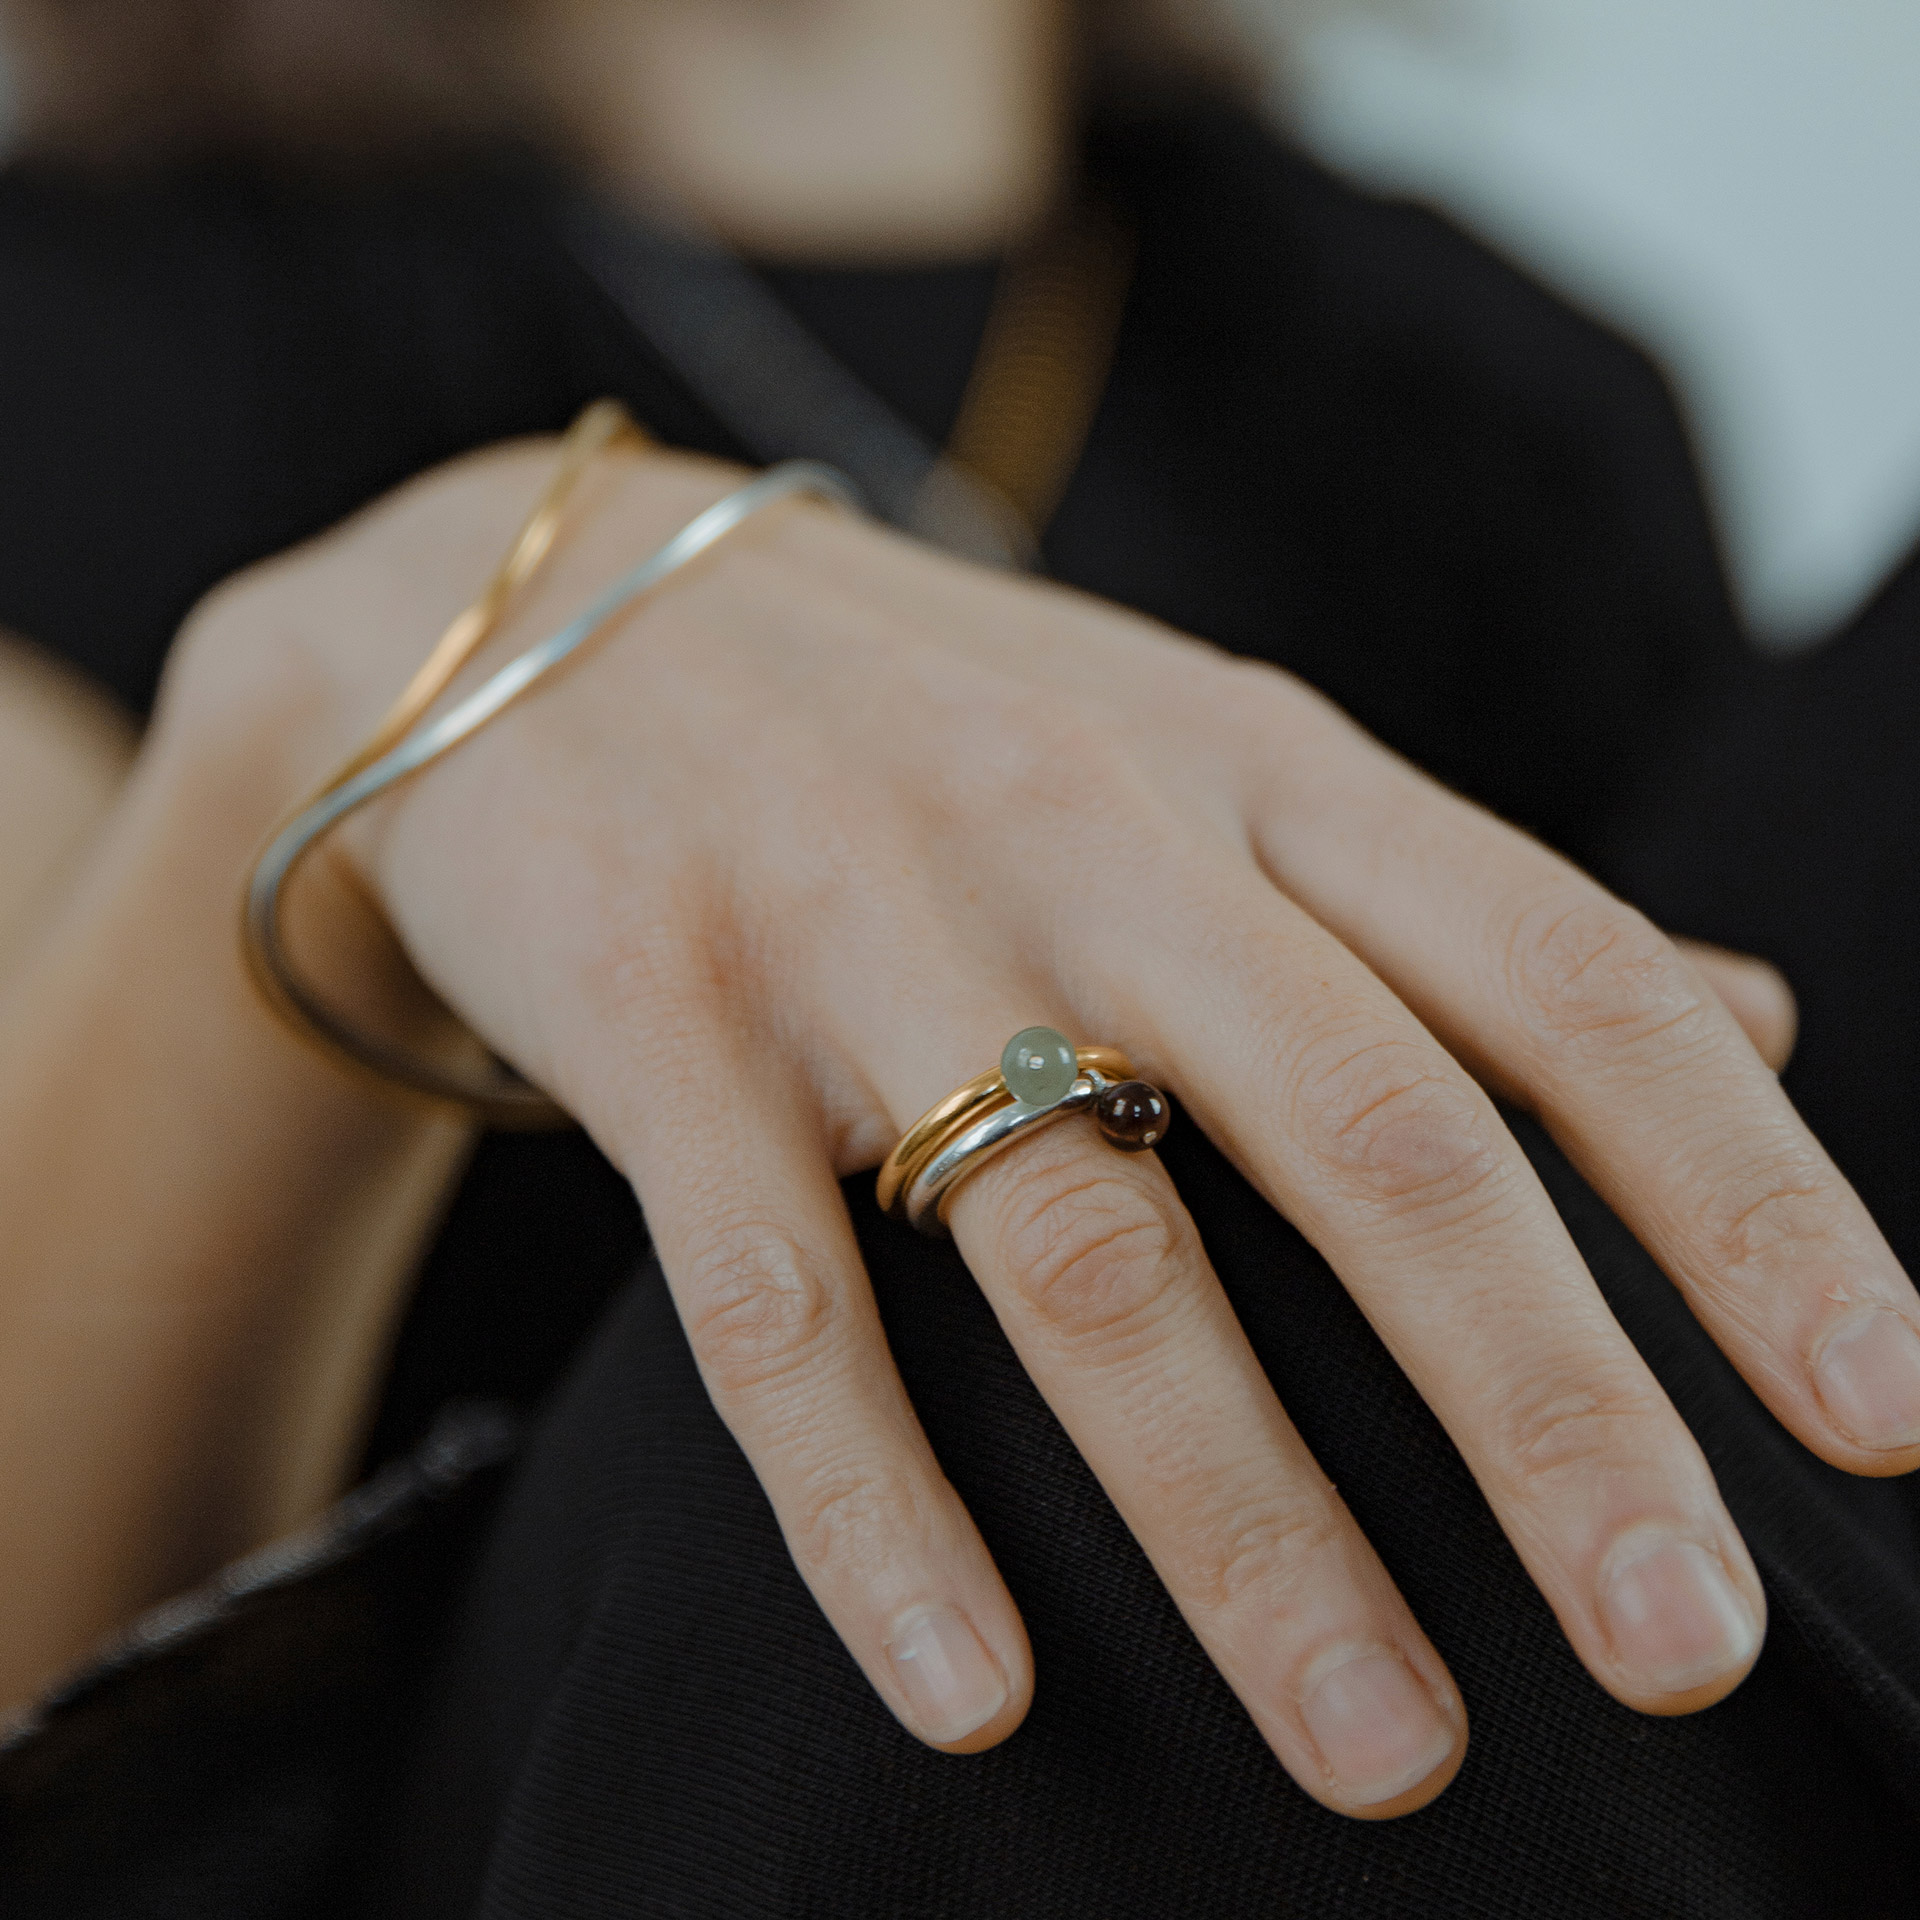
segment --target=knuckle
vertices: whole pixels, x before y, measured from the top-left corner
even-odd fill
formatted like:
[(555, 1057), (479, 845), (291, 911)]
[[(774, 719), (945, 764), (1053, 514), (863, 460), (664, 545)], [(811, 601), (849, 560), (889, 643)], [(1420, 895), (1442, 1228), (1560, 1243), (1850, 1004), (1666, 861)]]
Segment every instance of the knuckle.
[(776, 1226), (749, 1218), (726, 1223), (703, 1234), (697, 1249), (683, 1264), (680, 1290), (687, 1333), (716, 1398), (739, 1398), (775, 1383), (818, 1353), (834, 1335), (841, 1317), (834, 1288), (805, 1251)]
[(1090, 1172), (1082, 1161), (1050, 1167), (1023, 1166), (1001, 1189), (997, 1223), (999, 1251), (1021, 1306), (1054, 1336), (1073, 1342), (1118, 1343), (1157, 1324), (1169, 1304), (1181, 1236), (1170, 1207), (1127, 1173)]
[(1666, 1403), (1651, 1380), (1625, 1367), (1601, 1365), (1576, 1370), (1553, 1366), (1539, 1370), (1509, 1390), (1497, 1428), (1502, 1457), (1522, 1484), (1554, 1482), (1646, 1455), (1648, 1430), (1664, 1425), (1668, 1418)]
[(189, 611), (175, 639), (170, 663), (177, 670), (181, 661), (191, 662), (208, 653), (223, 661), (230, 655), (244, 653), (255, 638), (262, 611), (262, 573), (250, 569), (228, 577), (208, 590)]
[(1327, 1044), (1305, 1063), (1297, 1084), (1294, 1103), (1304, 1134), (1322, 1163), (1375, 1199), (1398, 1208), (1467, 1205), (1496, 1186), (1505, 1162), (1491, 1110), (1430, 1050), (1414, 1042), (1390, 1038), (1355, 1047), (1349, 1042)]
[(1646, 1047), (1701, 1019), (1705, 1005), (1694, 978), (1669, 940), (1641, 914), (1589, 888), (1534, 904), (1517, 918), (1508, 941), (1507, 970), (1513, 996), (1528, 1026), (1547, 1045), (1594, 1043)]
[(910, 1480), (870, 1463), (850, 1463), (815, 1473), (805, 1483), (784, 1517), (785, 1530), (796, 1561), (809, 1572), (832, 1567), (837, 1574), (857, 1578), (896, 1556), (902, 1543), (924, 1534), (928, 1517)]
[(1842, 1228), (1845, 1210), (1842, 1196), (1817, 1153), (1789, 1151), (1760, 1159), (1733, 1178), (1712, 1181), (1702, 1229), (1707, 1258), (1716, 1270), (1731, 1273), (1765, 1267), (1776, 1254), (1838, 1236)]
[(1208, 1613), (1229, 1613), (1252, 1595), (1265, 1606), (1285, 1611), (1288, 1601), (1339, 1546), (1343, 1522), (1329, 1504), (1318, 1502), (1266, 1503), (1209, 1527), (1205, 1538), (1192, 1544), (1186, 1553), (1183, 1582), (1188, 1600)]

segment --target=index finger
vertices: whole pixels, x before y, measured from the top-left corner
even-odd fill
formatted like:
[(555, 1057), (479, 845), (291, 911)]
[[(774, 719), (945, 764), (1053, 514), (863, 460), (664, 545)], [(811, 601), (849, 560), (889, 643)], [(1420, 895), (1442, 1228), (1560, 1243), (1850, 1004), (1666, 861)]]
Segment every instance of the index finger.
[(1285, 770), (1257, 828), (1262, 858), (1279, 882), (1363, 957), (1470, 1065), (1537, 1113), (1575, 1164), (1673, 1278), (1708, 1331), (1782, 1423), (1824, 1460), (1859, 1474), (1893, 1475), (1920, 1466), (1920, 1299), (1863, 1204), (1799, 1116), (1718, 995), (1658, 928), (1538, 843), (1442, 790), (1329, 711)]
[(1542, 1184), (1486, 1095), (1379, 980), (1295, 905), (1231, 859), (1213, 861), (1189, 847), (1178, 871), (1163, 874), (1151, 919), (1110, 904), (1101, 925), (1107, 944), (1127, 954), (1125, 975), (1108, 986), (1106, 1016), (1265, 1194), (1322, 1253), (1450, 1435), (1583, 1664), (1617, 1699), (1644, 1712), (1685, 1713), (1713, 1703), (1739, 1683), (1759, 1651), (1766, 1608), (1759, 1581), (1699, 1446), (1609, 1309)]

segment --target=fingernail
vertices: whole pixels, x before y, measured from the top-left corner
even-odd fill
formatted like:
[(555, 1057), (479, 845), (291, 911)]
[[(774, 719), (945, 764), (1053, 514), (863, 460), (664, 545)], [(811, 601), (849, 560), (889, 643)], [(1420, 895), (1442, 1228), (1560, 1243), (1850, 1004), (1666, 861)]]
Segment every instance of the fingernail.
[(886, 1648), (916, 1727), (925, 1738), (939, 1745), (953, 1742), (978, 1729), (998, 1713), (1008, 1697), (1007, 1680), (963, 1613), (945, 1605), (913, 1609), (898, 1622)]
[(1704, 1684), (1747, 1662), (1759, 1644), (1758, 1623), (1715, 1555), (1695, 1542), (1654, 1534), (1617, 1546), (1600, 1594), (1600, 1613), (1617, 1659), (1645, 1686), (1654, 1692), (1679, 1693)]
[(1815, 1369), (1816, 1386), (1832, 1420), (1861, 1446), (1877, 1450), (1891, 1450), (1920, 1443), (1920, 1336), (1902, 1315), (1881, 1309), (1844, 1326), (1828, 1340)]
[(1303, 1719), (1335, 1786), (1349, 1803), (1362, 1807), (1392, 1799), (1425, 1779), (1449, 1756), (1456, 1736), (1426, 1687), (1399, 1656), (1377, 1648), (1348, 1658), (1321, 1679), (1302, 1704)]

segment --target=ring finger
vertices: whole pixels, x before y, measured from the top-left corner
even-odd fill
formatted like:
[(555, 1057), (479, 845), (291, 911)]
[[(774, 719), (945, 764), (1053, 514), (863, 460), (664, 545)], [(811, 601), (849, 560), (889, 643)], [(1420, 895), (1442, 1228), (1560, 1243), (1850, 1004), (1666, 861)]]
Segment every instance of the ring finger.
[(1207, 1261), (1192, 1223), (1158, 1160), (1115, 1153), (1084, 1122), (1068, 1121), (1021, 1141), (960, 1185), (947, 1212), (960, 1248), (1027, 1370), (1129, 1525), (1204, 1646), (1292, 1777), (1323, 1804), (1358, 1817), (1386, 1818), (1424, 1804), (1447, 1785), (1465, 1753), (1465, 1715), (1456, 1688), (1386, 1572), (1282, 1410)]

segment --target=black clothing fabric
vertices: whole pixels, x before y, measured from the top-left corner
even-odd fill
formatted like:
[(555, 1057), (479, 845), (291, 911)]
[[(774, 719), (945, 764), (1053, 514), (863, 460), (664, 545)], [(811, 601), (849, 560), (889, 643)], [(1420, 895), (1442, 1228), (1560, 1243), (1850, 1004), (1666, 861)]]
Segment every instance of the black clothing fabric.
[[(1289, 1409), (1458, 1677), (1474, 1716), (1474, 1745), (1459, 1780), (1409, 1821), (1362, 1826), (1319, 1809), (1286, 1781), (1021, 1369), (957, 1256), (910, 1242), (848, 1184), (891, 1343), (941, 1461), (974, 1514), (1027, 1619), (1041, 1681), (1019, 1736), (965, 1765), (928, 1751), (890, 1722), (800, 1585), (747, 1465), (711, 1411), (654, 1270), (621, 1303), (551, 1413), (510, 1495), (453, 1641), (404, 1821), (406, 1870), (392, 1911), (423, 1915), (1240, 1915), (1889, 1915), (1912, 1911), (1913, 1814), (1898, 1802), (1920, 1731), (1911, 1622), (1912, 1523), (1886, 1503), (1826, 1500), (1837, 1480), (1768, 1421), (1638, 1248), (1531, 1131), (1523, 1132), (1614, 1306), (1704, 1443), (1767, 1583), (1775, 1619), (1766, 1658), (1728, 1703), (1696, 1717), (1652, 1722), (1608, 1701), (1580, 1669), (1451, 1448), (1329, 1270), (1187, 1127), (1167, 1154), (1241, 1320)], [(557, 1540), (571, 1555), (558, 1580), (547, 1562)]]
[[(1251, 1340), (1289, 1409), (1462, 1683), (1476, 1731), (1461, 1778), (1422, 1814), (1377, 1826), (1327, 1814), (1283, 1777), (1028, 1381), (956, 1258), (874, 1218), (868, 1181), (846, 1190), (898, 1362), (945, 1468), (974, 1513), (1030, 1624), (1041, 1682), (1027, 1726), (994, 1753), (960, 1761), (922, 1749), (876, 1703), (795, 1576), (752, 1473), (706, 1402), (665, 1293), (622, 1185), (581, 1140), (491, 1142), (464, 1187), (402, 1340), (371, 1458), (405, 1453), (449, 1393), (494, 1394), (536, 1410), (529, 1444), (479, 1542), (449, 1528), (451, 1577), (379, 1645), (407, 1649), (403, 1708), (353, 1723), (388, 1792), (282, 1877), (156, 1893), (137, 1840), (97, 1848), (84, 1899), (56, 1863), (7, 1891), (10, 1912), (737, 1916), (1781, 1916), (1907, 1914), (1920, 1857), (1920, 1538), (1908, 1490), (1824, 1469), (1772, 1423), (1639, 1248), (1531, 1127), (1515, 1122), (1611, 1301), (1704, 1445), (1769, 1587), (1772, 1633), (1750, 1681), (1707, 1714), (1652, 1721), (1613, 1705), (1576, 1665), (1452, 1448), (1319, 1257), (1185, 1124), (1165, 1155)], [(1877, 892), (1912, 854), (1914, 761), (1891, 712), (1913, 672), (1914, 595), (1896, 589), (1854, 637), (1810, 664), (1765, 670), (1742, 654), (1682, 431), (1650, 365), (1427, 212), (1358, 197), (1230, 114), (1196, 110), (1097, 132), (1089, 167), (1136, 221), (1140, 257), (1108, 392), (1045, 553), (1057, 576), (1304, 675), (1411, 758), (1596, 866), (1675, 924), (1786, 959), (1807, 1015), (1794, 1086), (1913, 1259), (1915, 988), (1910, 895)], [(0, 472), (0, 616), (142, 702), (191, 597), (235, 566), (310, 533), (425, 464), (617, 392), (668, 441), (727, 452), (725, 439), (554, 246), (540, 177), (510, 168), (342, 197), (214, 175), (128, 199), (18, 175), (0, 185), (0, 422), (22, 457)], [(984, 309), (984, 273), (777, 276), (776, 288), (853, 368), (932, 437), (944, 431)], [(82, 1761), (20, 1781), (32, 1744), (0, 1766), (0, 1819), (24, 1824), (91, 1791)], [(177, 1739), (285, 1765), (285, 1747), (213, 1724), (182, 1687)], [(255, 1864), (280, 1843), (264, 1816), (222, 1842)], [(391, 1688), (395, 1658), (373, 1650), (364, 1685)], [(393, 1593), (392, 1560), (366, 1563), (369, 1590)], [(112, 1711), (104, 1684), (68, 1711)]]
[(413, 1456), (391, 1462), (312, 1529), (228, 1567), (209, 1585), (149, 1613), (115, 1649), (0, 1737), (0, 1889), (8, 1916), (337, 1914), (350, 1911), (359, 1896), (360, 1850), (341, 1838), (378, 1830), (397, 1783), (442, 1620), (482, 1536), (517, 1425), (499, 1406), (451, 1406)]
[(1920, 552), (1916, 552), (1862, 611), (1843, 640), (1796, 661), (1742, 664), (1737, 684), (1703, 704), (1684, 744), (1643, 775), (1606, 834), (1600, 861), (1643, 907), (1677, 931), (1767, 955), (1800, 991), (1801, 1038), (1784, 1081), (1798, 1108), (1838, 1158), (1911, 1273), (1920, 1269), (1920, 1006), (1914, 991), (1920, 935), (1915, 876), (1920, 873)]

